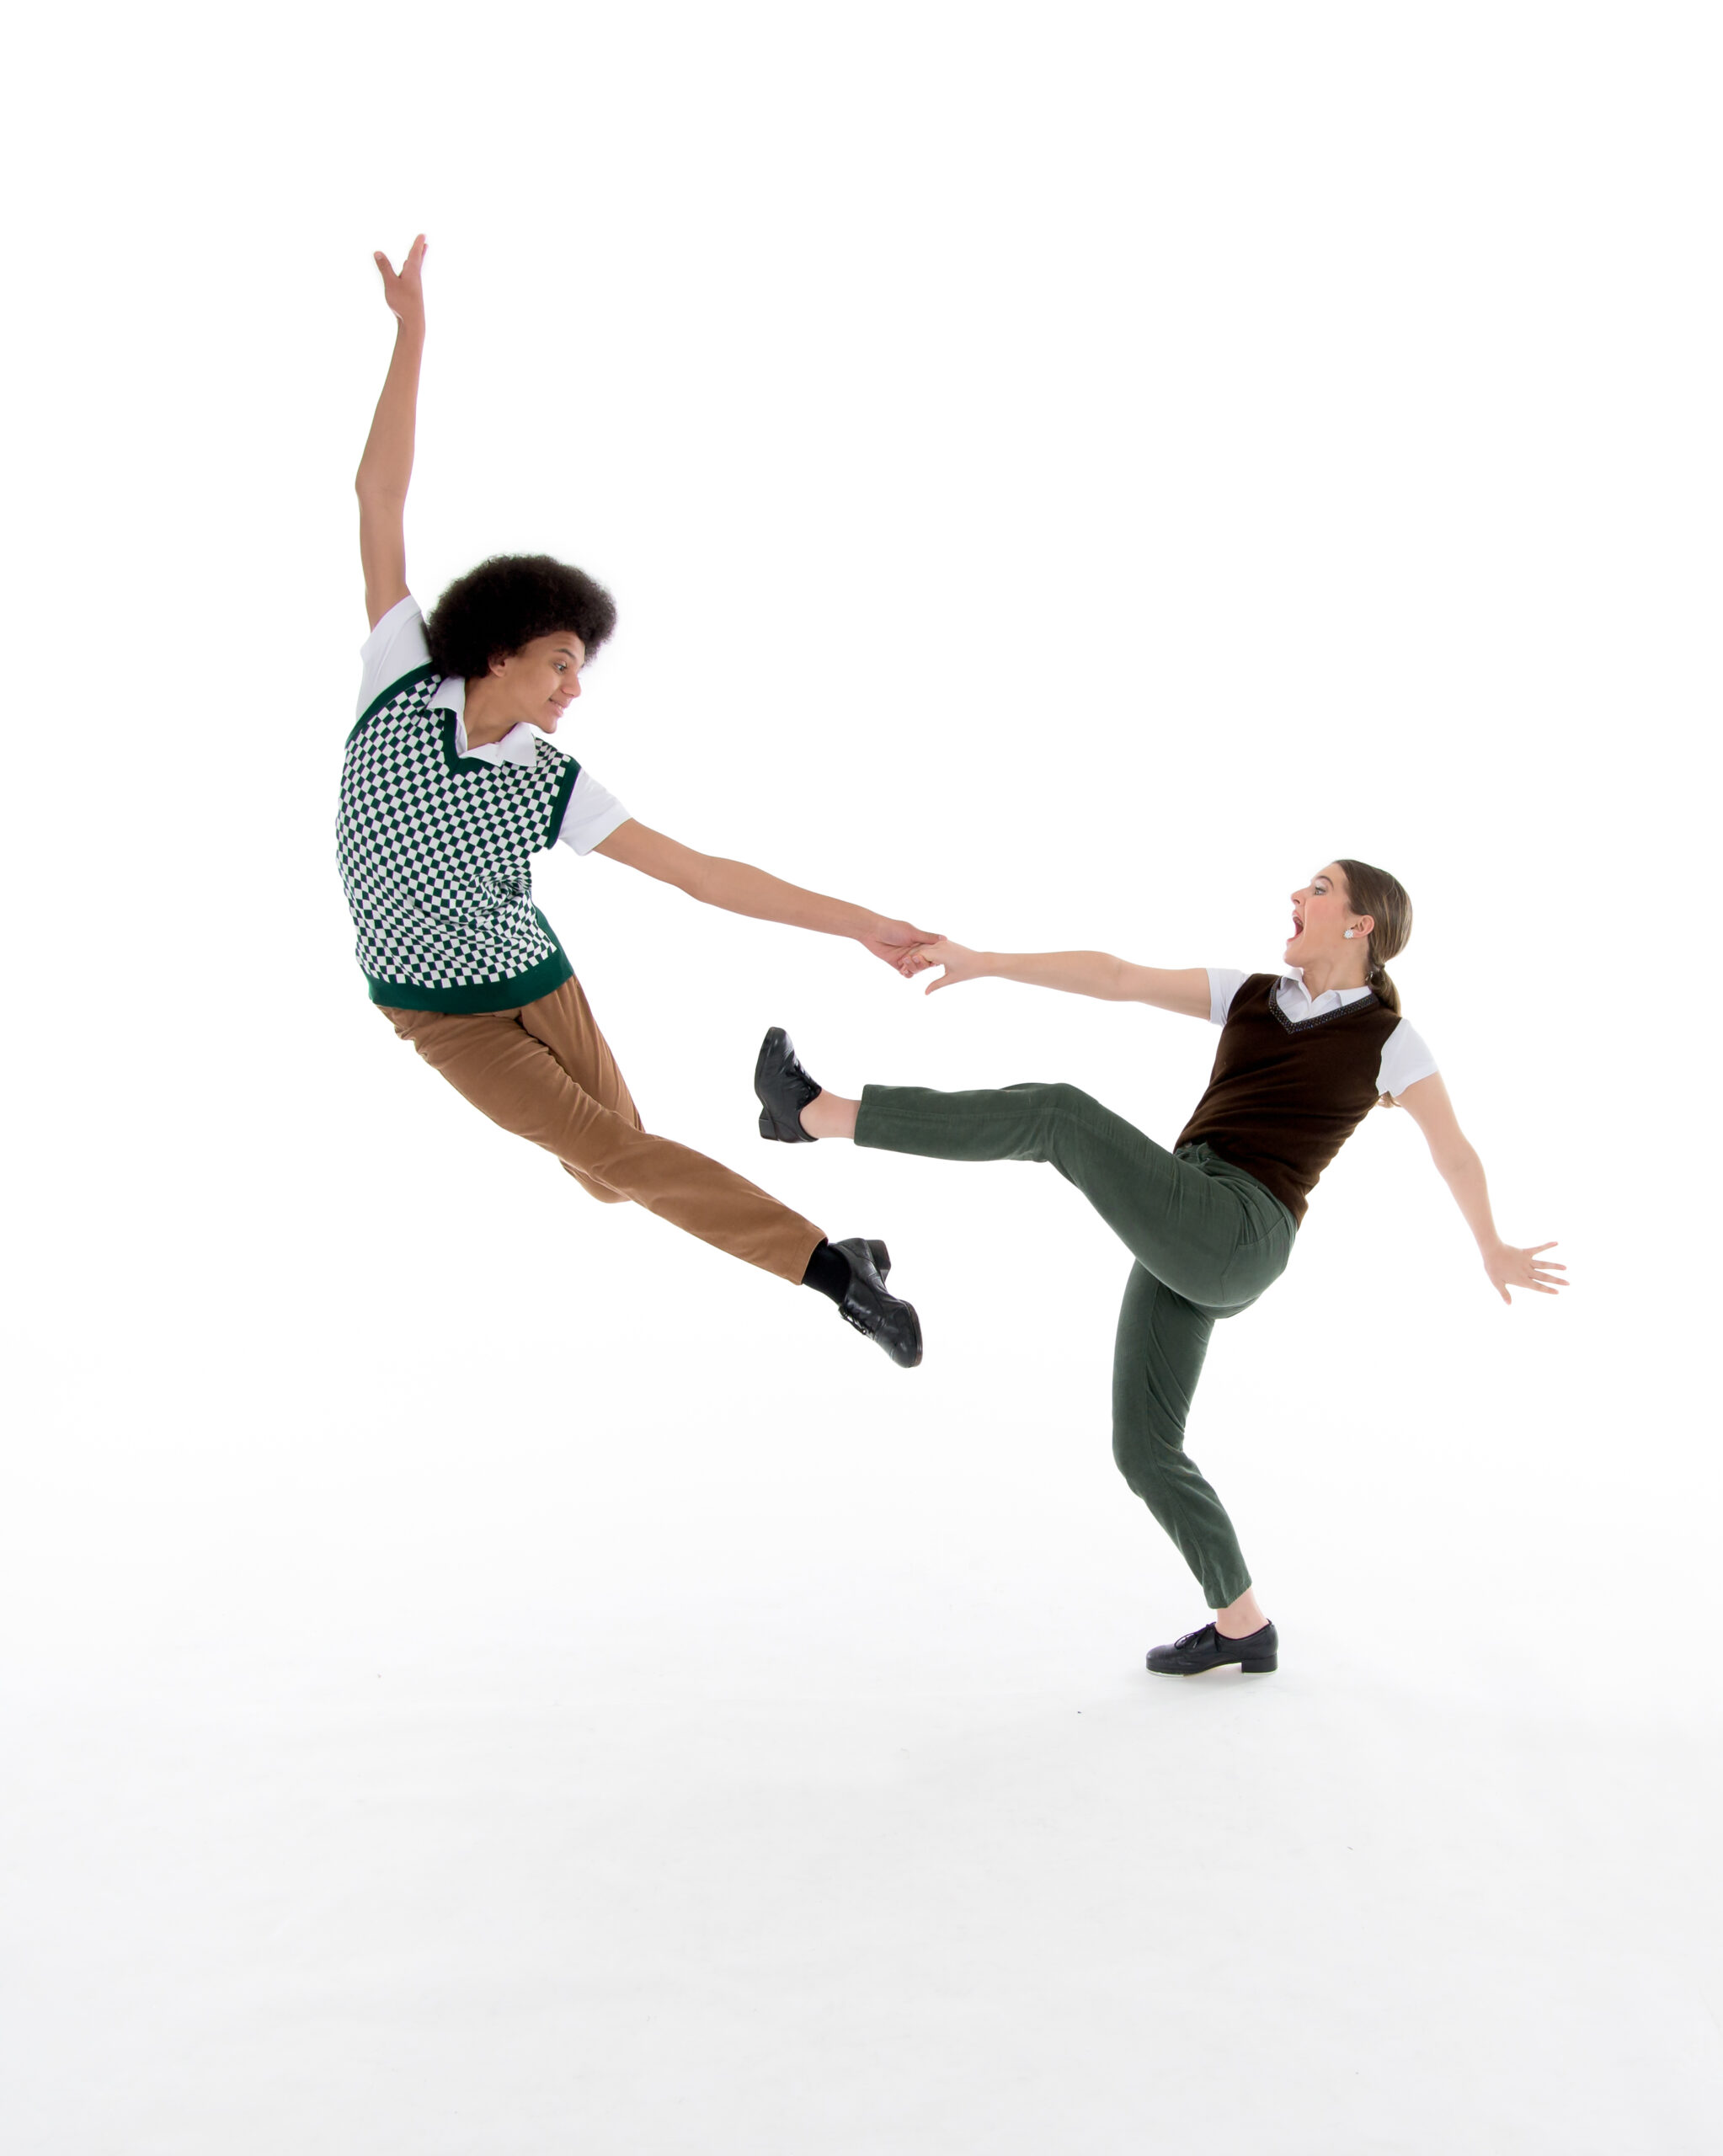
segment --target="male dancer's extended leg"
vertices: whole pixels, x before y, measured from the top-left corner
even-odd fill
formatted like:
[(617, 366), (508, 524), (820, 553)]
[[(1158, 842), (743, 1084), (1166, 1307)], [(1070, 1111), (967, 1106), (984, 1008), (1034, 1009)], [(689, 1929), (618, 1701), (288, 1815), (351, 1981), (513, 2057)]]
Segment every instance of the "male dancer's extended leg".
[(1182, 1446), (1186, 1422), (1215, 1320), (1137, 1265), (1134, 1267), (1125, 1290), (1117, 1333), (1112, 1388), (1114, 1457), (1121, 1472), (1178, 1548), (1202, 1585), (1208, 1607), (1224, 1610), (1247, 1590), (1251, 1581), (1231, 1524), (1217, 1495)]
[(548, 1150), (595, 1198), (632, 1200), (703, 1241), (795, 1284), (804, 1280), (811, 1255), (824, 1240), (821, 1229), (732, 1171), (695, 1150), (647, 1132), (577, 982), (570, 979), (551, 995), (517, 1011), (468, 1015), (385, 1010), (395, 1029), (465, 1097), (504, 1128)]

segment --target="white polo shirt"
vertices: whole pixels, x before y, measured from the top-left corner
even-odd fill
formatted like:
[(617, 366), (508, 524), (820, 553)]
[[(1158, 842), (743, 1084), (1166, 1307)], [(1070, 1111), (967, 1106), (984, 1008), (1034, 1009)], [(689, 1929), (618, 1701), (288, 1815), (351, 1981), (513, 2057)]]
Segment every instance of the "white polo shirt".
[[(356, 710), (362, 714), (387, 687), (430, 663), (422, 612), (410, 594), (382, 616), (361, 648), (362, 680)], [(557, 838), (584, 857), (632, 816), (627, 808), (594, 778), (582, 762)], [(429, 707), (452, 712), (456, 719), (456, 753), (492, 764), (532, 765), (536, 730), (523, 721), (497, 742), (471, 748), (467, 743), (464, 722), (465, 681), (456, 675), (439, 681)]]
[[(1378, 1091), (1396, 1098), (1412, 1083), (1438, 1072), (1438, 1065), (1421, 1038), (1403, 1017), (1383, 1047), (1378, 1076)], [(1372, 995), (1368, 986), (1327, 990), (1312, 1000), (1304, 985), (1301, 967), (1283, 967), (1275, 1000), (1286, 1017), (1295, 1024)], [(1219, 1027), (1225, 1022), (1232, 1001), (1248, 976), (1242, 970), (1207, 968), (1211, 1001), (1210, 1022)]]

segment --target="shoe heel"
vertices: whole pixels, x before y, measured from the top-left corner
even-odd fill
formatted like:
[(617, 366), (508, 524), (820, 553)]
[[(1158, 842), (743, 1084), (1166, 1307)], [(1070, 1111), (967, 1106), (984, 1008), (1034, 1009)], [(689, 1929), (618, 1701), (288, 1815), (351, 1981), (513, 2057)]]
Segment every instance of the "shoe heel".
[(1266, 1673), (1274, 1672), (1278, 1668), (1278, 1653), (1241, 1659), (1240, 1665), (1241, 1672), (1248, 1673)]
[(759, 1130), (762, 1138), (771, 1140), (777, 1140), (778, 1134), (775, 1122), (768, 1111), (762, 1109), (759, 1119)]
[(866, 1246), (882, 1281), (888, 1276), (891, 1267), (891, 1260), (887, 1246), (882, 1241), (868, 1240)]

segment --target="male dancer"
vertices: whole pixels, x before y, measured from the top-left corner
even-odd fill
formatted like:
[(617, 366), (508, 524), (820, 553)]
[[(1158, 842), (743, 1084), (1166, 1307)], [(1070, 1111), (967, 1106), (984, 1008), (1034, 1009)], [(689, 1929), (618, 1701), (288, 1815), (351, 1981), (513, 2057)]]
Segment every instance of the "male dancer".
[(356, 479), (368, 622), (359, 715), (344, 758), (339, 830), (341, 870), (372, 1000), (426, 1061), (501, 1127), (541, 1145), (600, 1203), (631, 1199), (729, 1254), (822, 1294), (902, 1368), (920, 1363), (922, 1342), (915, 1310), (885, 1288), (890, 1257), (880, 1241), (828, 1241), (819, 1228), (721, 1164), (647, 1131), (557, 937), (531, 902), (531, 856), (561, 841), (579, 855), (595, 851), (724, 910), (851, 939), (894, 965), (930, 932), (780, 881), (745, 863), (702, 855), (640, 824), (573, 759), (550, 744), (563, 712), (581, 692), (581, 670), (616, 622), (610, 595), (581, 571), (543, 556), (496, 558), (456, 580), (425, 621), (406, 583), (404, 526), (424, 326), (421, 234), (397, 273), (381, 253), (376, 258), (397, 328), (395, 349)]

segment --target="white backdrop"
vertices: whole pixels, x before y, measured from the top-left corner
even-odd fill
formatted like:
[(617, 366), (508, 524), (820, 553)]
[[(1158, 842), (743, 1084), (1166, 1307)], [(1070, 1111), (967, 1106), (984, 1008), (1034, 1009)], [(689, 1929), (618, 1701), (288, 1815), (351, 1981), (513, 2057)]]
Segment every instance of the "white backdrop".
[[(8, 569), (13, 612), (11, 1393), (3, 1545), (8, 2146), (21, 2153), (1134, 2149), (1167, 2136), (1290, 2152), (1700, 2152), (1723, 2134), (1716, 1877), (1710, 926), (1718, 459), (1715, 20), (1688, 7), (791, 7), (98, 11), (16, 34)], [(1169, 1140), (1203, 1085), (1214, 1036), (1180, 1019), (984, 984), (928, 1000), (854, 948), (706, 911), (602, 860), (547, 859), (538, 884), (650, 1123), (733, 1162), (831, 1228), (888, 1236), (928, 1349), (907, 1376), (801, 1296), (624, 1209), (600, 1209), (441, 1087), (365, 1005), (332, 856), (334, 789), (364, 629), (350, 482), (391, 341), (370, 255), (427, 230), (429, 329), (408, 545), (422, 599), (488, 551), (548, 548), (607, 580), (621, 611), (567, 741), (647, 823), (995, 948), (1099, 945), (1153, 963), (1273, 964), (1294, 888), (1337, 852), (1391, 867), (1418, 909), (1397, 979), (1486, 1161), (1504, 1233), (1561, 1242), (1571, 1294), (1500, 1305), (1408, 1118), (1374, 1115), (1321, 1185), (1289, 1276), (1215, 1340), (1190, 1440), (1231, 1505), (1286, 1647), (1272, 1682), (1151, 1683), (1141, 1651), (1202, 1618), (1193, 1584), (1110, 1465), (1107, 1367), (1125, 1257), (1052, 1172), (759, 1145), (748, 1079), (762, 1027), (784, 1022), (827, 1083), (1074, 1081)]]

